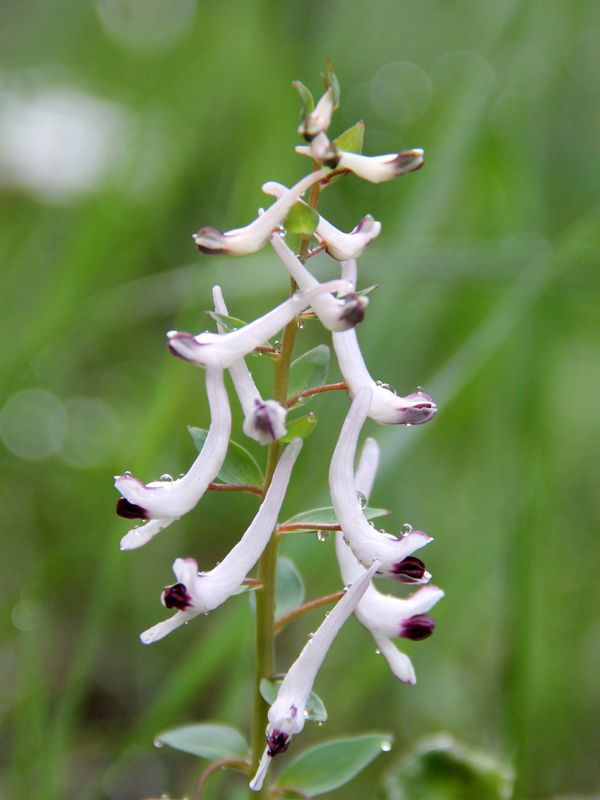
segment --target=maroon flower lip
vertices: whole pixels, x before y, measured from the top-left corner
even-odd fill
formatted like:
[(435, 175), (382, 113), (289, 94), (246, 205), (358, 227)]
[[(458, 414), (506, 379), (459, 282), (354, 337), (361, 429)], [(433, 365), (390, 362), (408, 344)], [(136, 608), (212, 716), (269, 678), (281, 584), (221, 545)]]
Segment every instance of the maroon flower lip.
[(425, 639), (432, 635), (435, 628), (435, 621), (431, 616), (424, 614), (417, 614), (404, 621), (401, 627), (400, 636), (406, 638), (417, 641)]
[(162, 596), (162, 601), (164, 606), (169, 609), (174, 608), (180, 611), (183, 611), (193, 605), (191, 597), (187, 590), (187, 587), (182, 583), (177, 583), (173, 585), (165, 587)]
[(424, 562), (418, 558), (413, 556), (409, 556), (394, 565), (392, 571), (399, 580), (405, 583), (415, 583), (422, 580), (426, 571)]
[(286, 733), (278, 729), (274, 729), (267, 737), (268, 751), (268, 755), (273, 757), (288, 750), (291, 739), (291, 737)]
[(131, 503), (126, 499), (122, 497), (116, 502), (116, 513), (120, 516), (127, 519), (141, 519), (145, 520), (149, 519), (148, 513), (145, 509), (138, 505)]

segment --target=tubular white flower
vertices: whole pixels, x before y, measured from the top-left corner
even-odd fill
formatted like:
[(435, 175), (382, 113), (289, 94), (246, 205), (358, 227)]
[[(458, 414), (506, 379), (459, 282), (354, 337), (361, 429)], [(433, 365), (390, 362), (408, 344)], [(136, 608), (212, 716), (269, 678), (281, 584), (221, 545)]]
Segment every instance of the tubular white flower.
[[(433, 586), (422, 588), (406, 599), (383, 595), (371, 584), (359, 602), (354, 613), (363, 626), (370, 632), (379, 651), (384, 655), (394, 675), (403, 682), (413, 684), (417, 681), (410, 658), (395, 647), (390, 638), (403, 636), (409, 638), (424, 638), (433, 632), (433, 619), (422, 616), (444, 595), (443, 591)], [(364, 443), (359, 463), (355, 474), (354, 489), (368, 500), (376, 474), (379, 460), (379, 447), (374, 439), (368, 438)], [(365, 573), (365, 569), (356, 559), (343, 538), (343, 533), (337, 533), (336, 538), (336, 554), (344, 582), (354, 582)], [(405, 572), (414, 576), (414, 582), (425, 583), (431, 578), (418, 558), (408, 557), (405, 561)]]
[[(263, 445), (267, 445), (284, 435), (286, 431), (285, 423), (287, 411), (281, 404), (274, 400), (263, 400), (247, 367), (244, 359), (240, 358), (231, 365), (229, 369), (236, 392), (241, 403), (245, 418), (243, 430), (246, 435)], [(229, 315), (220, 286), (213, 286), (213, 300), (216, 312), (223, 315)], [(218, 332), (223, 335), (223, 327), (217, 323)]]
[(272, 534), (286, 491), (293, 466), (302, 447), (302, 441), (296, 438), (284, 451), (275, 470), (271, 484), (253, 521), (240, 540), (222, 561), (210, 571), (198, 573), (198, 565), (194, 559), (176, 559), (173, 569), (177, 582), (173, 585), (165, 588), (162, 596), (163, 604), (168, 608), (178, 609), (175, 615), (142, 633), (140, 638), (144, 644), (153, 643), (200, 614), (205, 614), (221, 605), (240, 587), (247, 574), (258, 561)]
[[(371, 215), (367, 213), (350, 233), (344, 233), (338, 229), (321, 216), (314, 234), (330, 256), (339, 261), (343, 261), (360, 257), (365, 249), (379, 234), (381, 230), (381, 223), (375, 220)], [(280, 183), (270, 181), (261, 186), (264, 193), (280, 198), (288, 189)]]
[(313, 139), (308, 146), (296, 146), (296, 152), (318, 160), (330, 167), (340, 170), (347, 170), (353, 173), (358, 177), (373, 183), (381, 183), (420, 169), (424, 163), (424, 152), (421, 148), (417, 148), (397, 153), (374, 156), (369, 156), (335, 149), (323, 133)]
[(265, 343), (274, 335), (311, 304), (319, 295), (348, 287), (345, 281), (335, 280), (321, 284), (307, 292), (298, 292), (263, 316), (235, 331), (223, 334), (205, 332), (195, 336), (189, 333), (174, 331), (168, 332), (168, 347), (173, 354), (198, 366), (205, 367), (215, 366), (224, 369), (230, 368), (234, 363)]
[(203, 227), (192, 236), (198, 250), (207, 255), (219, 254), (240, 255), (246, 255), (256, 252), (266, 244), (273, 230), (281, 223), (295, 203), (308, 188), (323, 178), (327, 174), (327, 170), (320, 170), (311, 173), (292, 187), (267, 210), (251, 223), (244, 227), (223, 233), (212, 227)]
[(319, 133), (327, 131), (329, 127), (334, 109), (333, 92), (329, 87), (326, 92), (321, 97), (313, 111), (304, 117), (298, 129), (299, 134), (309, 140), (313, 138)]
[(342, 428), (330, 465), (329, 481), (332, 504), (345, 539), (357, 559), (367, 568), (376, 560), (380, 562), (377, 573), (382, 576), (402, 579), (404, 575), (404, 560), (432, 540), (425, 532), (412, 530), (399, 538), (387, 533), (377, 532), (365, 517), (354, 486), (353, 466), (359, 433), (365, 421), (371, 401), (371, 390), (364, 386), (356, 395)]
[(115, 477), (115, 486), (122, 496), (117, 503), (117, 513), (125, 518), (149, 520), (146, 524), (133, 529), (122, 538), (120, 547), (124, 550), (135, 549), (147, 543), (159, 532), (196, 506), (220, 470), (226, 454), (231, 430), (231, 413), (222, 370), (211, 368), (206, 371), (206, 388), (211, 417), (211, 423), (205, 443), (200, 453), (185, 475), (176, 480), (160, 480), (145, 484), (128, 473)]
[[(336, 298), (331, 294), (323, 294), (315, 298), (312, 303), (312, 307), (324, 326), (331, 331), (346, 331), (362, 321), (369, 298), (359, 296), (349, 290), (350, 286), (342, 284), (344, 293), (343, 297)], [(280, 234), (274, 233), (271, 239), (272, 246), (291, 276), (302, 290), (306, 291), (317, 288), (321, 285), (290, 249)]]
[(255, 791), (260, 791), (271, 759), (288, 748), (291, 738), (303, 729), (305, 721), (305, 707), (318, 672), (337, 633), (354, 610), (370, 584), (371, 578), (378, 566), (375, 562), (371, 567), (355, 580), (312, 636), (288, 671), (280, 686), (277, 697), (268, 712), (267, 745), (256, 774), (249, 786)]
[[(405, 396), (398, 396), (384, 384), (374, 381), (365, 364), (358, 342), (357, 336), (354, 330), (332, 333), (332, 340), (341, 372), (348, 387), (351, 399), (363, 387), (370, 387), (372, 395), (368, 416), (380, 424), (398, 424), (415, 425), (427, 423), (437, 414), (437, 406), (431, 395), (420, 389)], [(342, 278), (354, 288), (356, 281), (356, 260), (342, 261)]]

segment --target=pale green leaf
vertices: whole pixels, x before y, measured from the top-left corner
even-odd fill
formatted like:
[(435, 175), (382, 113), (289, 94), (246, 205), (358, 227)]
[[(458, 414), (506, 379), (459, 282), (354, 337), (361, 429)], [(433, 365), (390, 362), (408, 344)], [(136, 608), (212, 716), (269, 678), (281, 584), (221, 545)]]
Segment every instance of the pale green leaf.
[(303, 603), (305, 595), (305, 589), (302, 577), (291, 559), (286, 556), (279, 556), (277, 560), (276, 571), (275, 612), (276, 618), (280, 618), (299, 606)]
[(286, 422), (287, 433), (279, 440), (283, 442), (290, 442), (297, 438), (305, 439), (313, 432), (317, 424), (317, 418), (315, 414), (309, 413), (310, 414)]
[(293, 81), (292, 86), (298, 91), (302, 105), (302, 117), (304, 118), (314, 110), (314, 101), (313, 96), (309, 89), (300, 81)]
[(218, 313), (209, 309), (206, 313), (216, 322), (222, 326), (225, 332), (229, 332), (237, 330), (245, 326), (247, 323), (235, 317)]
[(364, 140), (365, 126), (364, 121), (360, 120), (352, 126), (343, 132), (332, 141), (337, 150), (361, 154), (362, 152)]
[(288, 387), (288, 394), (292, 396), (305, 389), (318, 386), (325, 384), (329, 370), (330, 358), (330, 351), (327, 345), (322, 344), (308, 351), (291, 363), (290, 373)]
[(182, 726), (159, 734), (154, 741), (160, 744), (165, 744), (173, 748), (210, 760), (221, 758), (247, 758), (249, 747), (241, 733), (234, 728), (219, 724), (205, 723)]
[(307, 235), (311, 235), (316, 229), (319, 222), (319, 216), (317, 212), (309, 206), (302, 202), (298, 202), (292, 208), (286, 217), (283, 224), (287, 232), (296, 234)]
[[(230, 440), (226, 456), (217, 478), (227, 484), (247, 484), (257, 486), (261, 486), (263, 482), (263, 476), (262, 471), (253, 456), (242, 446)], [(193, 427), (187, 427), (198, 450), (202, 449), (208, 433), (205, 429)]]
[[(313, 531), (316, 525), (337, 525), (338, 521), (332, 506), (327, 506), (308, 510), (300, 513), (287, 520), (283, 525), (296, 524), (306, 524), (306, 531)], [(367, 520), (373, 520), (385, 516), (389, 516), (391, 512), (386, 509), (367, 507), (362, 510)]]

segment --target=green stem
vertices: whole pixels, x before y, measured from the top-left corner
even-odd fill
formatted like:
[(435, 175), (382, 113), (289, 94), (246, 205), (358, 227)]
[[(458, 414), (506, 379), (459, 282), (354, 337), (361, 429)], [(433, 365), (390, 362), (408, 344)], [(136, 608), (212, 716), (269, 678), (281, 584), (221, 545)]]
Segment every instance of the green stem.
[[(256, 770), (265, 746), (265, 729), (267, 722), (268, 705), (260, 693), (260, 683), (263, 678), (269, 678), (275, 671), (275, 654), (274, 650), (275, 630), (275, 594), (277, 551), (280, 538), (276, 527), (258, 565), (258, 578), (262, 585), (262, 590), (256, 593), (256, 664), (251, 743), (251, 753), (252, 773)], [(298, 329), (297, 322), (295, 318), (284, 329), (279, 356), (274, 358), (274, 399), (287, 408), (289, 375), (294, 345)], [(270, 444), (263, 488), (264, 494), (267, 490), (270, 484), (282, 450), (281, 443), (277, 441)], [(302, 237), (299, 250), (299, 259), (304, 260), (309, 252), (310, 234)], [(250, 797), (265, 800), (270, 797), (268, 774), (262, 789), (258, 794), (250, 792)], [(309, 204), (313, 209), (317, 207), (320, 189), (318, 183), (311, 188)], [(291, 294), (297, 289), (296, 284), (292, 281)]]

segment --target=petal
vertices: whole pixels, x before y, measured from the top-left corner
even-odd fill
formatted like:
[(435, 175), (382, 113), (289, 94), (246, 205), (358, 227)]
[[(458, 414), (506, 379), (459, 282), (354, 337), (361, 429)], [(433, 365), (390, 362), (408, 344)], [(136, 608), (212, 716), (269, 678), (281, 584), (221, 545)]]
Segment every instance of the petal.
[(393, 179), (409, 172), (415, 171), (423, 166), (424, 160), (424, 151), (420, 149), (415, 149), (393, 154), (388, 154), (377, 156), (368, 156), (343, 151), (339, 152), (338, 168), (349, 170), (359, 177), (373, 183), (379, 183)]
[(199, 610), (192, 608), (185, 611), (179, 611), (174, 615), (168, 619), (157, 624), (140, 634), (140, 638), (143, 644), (151, 644), (163, 638), (171, 632), (197, 616), (201, 613)]
[(334, 280), (319, 285), (307, 291), (299, 292), (266, 314), (241, 328), (225, 334), (202, 333), (194, 337), (189, 334), (172, 331), (167, 334), (171, 351), (177, 355), (201, 367), (215, 366), (223, 369), (230, 368), (235, 362), (266, 342), (312, 303), (320, 295), (347, 287), (346, 283), (340, 280)]
[(211, 423), (206, 440), (201, 452), (183, 477), (173, 481), (158, 481), (146, 484), (127, 474), (116, 478), (115, 485), (128, 502), (142, 507), (155, 524), (149, 524), (133, 530), (123, 540), (120, 546), (124, 549), (132, 549), (145, 543), (157, 533), (173, 521), (192, 509), (199, 501), (220, 470), (228, 447), (231, 425), (231, 416), (228, 398), (224, 383), (222, 370), (209, 369), (206, 373), (206, 387), (211, 416)]
[(213, 228), (203, 228), (193, 235), (194, 242), (199, 250), (206, 254), (212, 254), (227, 253), (231, 255), (245, 255), (255, 252), (263, 247), (267, 242), (272, 232), (283, 220), (291, 208), (305, 191), (328, 174), (326, 170), (320, 170), (311, 173), (292, 187), (268, 209), (255, 220), (245, 227), (222, 233)]
[(373, 638), (380, 653), (385, 657), (392, 672), (401, 682), (409, 684), (416, 684), (416, 675), (410, 658), (405, 654), (397, 649), (394, 643), (384, 635), (372, 633)]
[[(347, 291), (349, 287), (340, 282), (340, 284), (346, 292), (344, 299), (336, 298), (331, 294), (323, 294), (315, 298), (312, 302), (312, 307), (324, 326), (333, 331), (344, 331), (353, 327), (362, 320), (367, 302), (367, 298), (361, 298)], [(272, 246), (293, 279), (304, 292), (322, 286), (289, 248), (280, 234), (274, 234), (271, 238)]]
[(359, 434), (365, 420), (371, 401), (371, 390), (364, 386), (356, 395), (345, 421), (331, 461), (329, 478), (332, 503), (346, 541), (356, 557), (367, 568), (376, 559), (381, 562), (377, 574), (393, 578), (395, 565), (432, 540), (429, 536), (421, 531), (413, 531), (400, 538), (376, 531), (365, 518), (354, 485), (354, 475), (353, 466)]
[(268, 445), (285, 435), (287, 431), (285, 425), (285, 420), (287, 415), (287, 411), (281, 404), (274, 400), (261, 401), (257, 399), (252, 413), (246, 417), (243, 426), (243, 430), (246, 435), (263, 445)]
[(355, 473), (354, 480), (354, 485), (355, 491), (363, 495), (368, 502), (371, 493), (373, 484), (375, 480), (379, 463), (380, 453), (379, 446), (374, 438), (370, 437), (364, 441), (358, 466)]
[(329, 127), (334, 109), (333, 92), (330, 86), (321, 97), (313, 111), (304, 117), (298, 129), (299, 134), (309, 140), (313, 138), (318, 134), (326, 131)]

